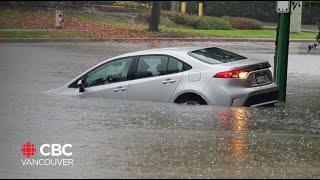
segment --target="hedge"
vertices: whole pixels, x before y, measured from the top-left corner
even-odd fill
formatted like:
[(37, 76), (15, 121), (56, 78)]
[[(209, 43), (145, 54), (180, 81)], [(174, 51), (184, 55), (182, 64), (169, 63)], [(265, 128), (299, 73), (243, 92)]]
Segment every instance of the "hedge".
[(171, 13), (167, 14), (163, 16), (168, 16), (171, 21), (179, 25), (182, 25), (191, 27), (197, 29), (250, 29), (262, 29), (263, 27), (263, 23), (257, 20), (248, 18), (238, 17), (230, 17), (226, 16), (222, 17), (216, 17), (206, 16), (200, 17), (193, 15), (178, 13)]
[(263, 27), (263, 23), (260, 21), (254, 19), (241, 17), (234, 17), (224, 16), (223, 18), (228, 21), (229, 21), (232, 27), (236, 29), (262, 29)]

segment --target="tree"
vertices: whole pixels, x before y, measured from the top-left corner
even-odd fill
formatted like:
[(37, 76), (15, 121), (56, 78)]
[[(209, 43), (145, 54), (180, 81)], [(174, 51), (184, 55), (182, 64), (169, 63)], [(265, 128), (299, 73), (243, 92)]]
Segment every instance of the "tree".
[(160, 17), (161, 11), (161, 5), (159, 1), (153, 1), (152, 4), (151, 16), (149, 26), (149, 31), (156, 32), (160, 31), (159, 30)]

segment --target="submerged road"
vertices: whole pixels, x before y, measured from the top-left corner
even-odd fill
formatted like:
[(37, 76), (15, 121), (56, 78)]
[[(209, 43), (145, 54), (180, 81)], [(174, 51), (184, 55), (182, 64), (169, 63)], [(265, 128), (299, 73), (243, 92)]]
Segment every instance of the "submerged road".
[[(199, 107), (149, 102), (124, 101), (90, 98), (78, 98), (46, 94), (42, 92), (61, 86), (88, 68), (109, 57), (128, 52), (150, 48), (149, 44), (98, 43), (0, 43), (0, 178), (149, 178), (316, 178), (320, 177), (320, 49), (316, 49), (307, 55), (306, 44), (296, 43), (290, 44), (287, 96), (287, 104), (272, 108), (235, 108), (212, 106), (199, 106)], [(73, 166), (23, 166), (21, 162), (22, 155), (20, 151), (21, 145), (29, 140), (37, 146), (48, 143), (72, 144)], [(268, 60), (273, 64), (274, 43), (245, 42), (231, 43), (194, 43), (192, 45), (214, 45), (233, 50), (238, 53)], [(162, 44), (157, 46), (171, 46), (176, 44)], [(37, 151), (34, 158), (42, 158)]]

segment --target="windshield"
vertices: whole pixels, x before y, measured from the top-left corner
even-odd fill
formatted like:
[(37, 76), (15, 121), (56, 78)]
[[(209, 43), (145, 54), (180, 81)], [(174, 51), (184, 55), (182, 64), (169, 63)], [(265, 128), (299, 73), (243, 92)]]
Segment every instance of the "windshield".
[(240, 60), (247, 59), (246, 57), (242, 56), (232, 52), (228, 51), (215, 47), (210, 47), (212, 48), (208, 48), (192, 51), (188, 53), (189, 55), (199, 60), (207, 63), (212, 64), (226, 63)]

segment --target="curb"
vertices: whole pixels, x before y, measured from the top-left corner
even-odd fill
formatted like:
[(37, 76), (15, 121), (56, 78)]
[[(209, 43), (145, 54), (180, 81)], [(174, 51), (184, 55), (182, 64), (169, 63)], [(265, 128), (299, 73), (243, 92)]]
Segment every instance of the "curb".
[[(42, 39), (24, 38), (8, 38), (6, 39), (0, 39), (0, 43), (27, 43), (48, 42), (104, 42), (108, 41), (119, 42), (125, 42), (146, 41), (144, 42), (153, 41), (171, 41), (190, 42), (275, 42), (275, 39), (265, 38), (121, 38), (99, 39), (88, 39), (82, 38), (84, 39), (78, 38), (60, 39), (40, 38)], [(293, 39), (289, 41), (292, 42), (311, 42), (309, 43), (315, 42), (315, 40), (307, 39)]]
[(0, 43), (30, 43), (47, 42), (105, 42), (105, 40), (101, 40), (87, 39), (46, 39), (48, 38), (42, 39), (24, 38), (9, 38), (7, 39), (0, 39)]

